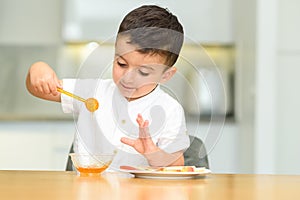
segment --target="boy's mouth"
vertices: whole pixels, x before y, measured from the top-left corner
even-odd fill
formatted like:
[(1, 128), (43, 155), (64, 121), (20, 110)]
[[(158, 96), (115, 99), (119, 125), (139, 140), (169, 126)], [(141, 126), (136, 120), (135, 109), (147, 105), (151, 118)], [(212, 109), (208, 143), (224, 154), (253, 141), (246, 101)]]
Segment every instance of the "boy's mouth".
[(133, 87), (128, 86), (124, 84), (121, 82), (118, 84), (122, 86), (121, 87), (127, 90), (135, 90), (135, 88)]
[(124, 88), (129, 89), (134, 89), (130, 87), (121, 83)]

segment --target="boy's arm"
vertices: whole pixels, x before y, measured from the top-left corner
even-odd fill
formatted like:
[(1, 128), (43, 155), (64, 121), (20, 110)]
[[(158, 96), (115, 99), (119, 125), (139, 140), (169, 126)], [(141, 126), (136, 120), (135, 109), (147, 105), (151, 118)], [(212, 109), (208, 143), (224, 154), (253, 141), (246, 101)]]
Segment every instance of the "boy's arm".
[(40, 98), (47, 100), (59, 102), (61, 101), (60, 94), (61, 93), (57, 92), (57, 87), (61, 87), (62, 81), (58, 79), (56, 74), (52, 68), (47, 64), (43, 62), (35, 62), (30, 68), (27, 75), (26, 80), (26, 86), (28, 91), (33, 95)]
[(182, 150), (171, 154), (159, 149), (158, 151), (145, 155), (146, 158), (151, 166), (157, 167), (164, 166), (183, 166), (184, 164), (184, 158)]
[[(136, 140), (134, 140), (127, 138), (121, 138), (121, 142), (128, 145), (133, 147), (134, 148), (146, 158), (150, 166), (156, 167), (175, 166), (183, 166), (184, 164), (184, 160), (183, 151), (179, 151), (174, 153), (168, 153), (164, 151), (155, 145), (156, 144), (150, 145), (154, 147), (152, 152), (144, 152), (139, 150), (144, 150), (144, 148), (140, 148), (141, 144), (141, 142), (140, 138)], [(149, 141), (148, 143), (152, 142), (153, 143), (151, 138), (150, 138), (145, 139)]]

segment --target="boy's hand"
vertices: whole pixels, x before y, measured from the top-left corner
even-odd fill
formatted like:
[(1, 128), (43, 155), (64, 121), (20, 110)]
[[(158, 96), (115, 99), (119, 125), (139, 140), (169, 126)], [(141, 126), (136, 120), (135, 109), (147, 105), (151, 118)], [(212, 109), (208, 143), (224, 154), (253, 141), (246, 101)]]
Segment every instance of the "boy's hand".
[(149, 122), (143, 120), (142, 116), (139, 113), (138, 116), (136, 120), (138, 122), (139, 126), (139, 138), (135, 139), (135, 140), (123, 137), (122, 139), (121, 137), (121, 142), (128, 145), (133, 147), (136, 151), (144, 155), (150, 165), (158, 167), (159, 166), (173, 166), (184, 165), (184, 160), (183, 153), (184, 152), (180, 151), (173, 153), (169, 153), (165, 152), (155, 145), (152, 140), (149, 133), (149, 127), (148, 129)]
[(149, 133), (149, 129), (148, 124), (149, 126), (149, 121), (147, 120), (144, 121), (144, 120), (141, 115), (142, 114), (138, 114), (138, 116), (136, 120), (139, 126), (139, 138), (135, 139), (131, 139), (123, 137), (122, 139), (121, 137), (121, 142), (128, 145), (133, 147), (136, 151), (144, 155), (147, 154), (153, 153), (154, 152), (159, 151), (159, 149), (153, 142)]
[(57, 87), (61, 87), (61, 81), (57, 78), (56, 74), (52, 68), (47, 64), (43, 62), (38, 62), (33, 64), (30, 68), (27, 76), (26, 85), (29, 92), (35, 96), (45, 99), (57, 101), (61, 101), (57, 91)]

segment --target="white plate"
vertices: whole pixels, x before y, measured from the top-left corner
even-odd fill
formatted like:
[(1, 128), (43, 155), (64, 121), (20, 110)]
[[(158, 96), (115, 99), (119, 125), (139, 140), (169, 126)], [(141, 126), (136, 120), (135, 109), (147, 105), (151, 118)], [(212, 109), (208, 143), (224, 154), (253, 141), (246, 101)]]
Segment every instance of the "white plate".
[(159, 171), (141, 170), (126, 170), (122, 169), (119, 171), (126, 172), (132, 174), (136, 177), (139, 178), (158, 179), (190, 179), (194, 178), (205, 177), (206, 175), (211, 173), (212, 172), (208, 169), (204, 169), (200, 171), (190, 172), (167, 172)]

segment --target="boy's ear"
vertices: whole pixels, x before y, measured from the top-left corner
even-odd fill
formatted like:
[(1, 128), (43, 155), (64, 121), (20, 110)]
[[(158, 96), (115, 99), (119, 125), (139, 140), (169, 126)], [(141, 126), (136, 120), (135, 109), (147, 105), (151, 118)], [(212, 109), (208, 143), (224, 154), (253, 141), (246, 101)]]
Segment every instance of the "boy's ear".
[(160, 83), (163, 83), (171, 79), (175, 73), (176, 73), (177, 69), (174, 65), (173, 67), (171, 67), (164, 72), (161, 79)]

